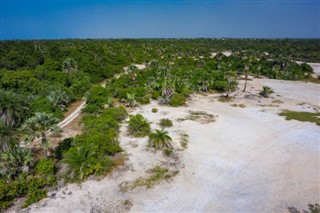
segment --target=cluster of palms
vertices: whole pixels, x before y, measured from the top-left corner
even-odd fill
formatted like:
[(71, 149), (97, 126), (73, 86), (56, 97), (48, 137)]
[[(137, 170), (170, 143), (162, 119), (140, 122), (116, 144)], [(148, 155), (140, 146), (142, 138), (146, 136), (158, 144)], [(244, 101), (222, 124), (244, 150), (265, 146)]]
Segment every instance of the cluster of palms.
[[(27, 102), (13, 92), (7, 91), (0, 91), (0, 160), (1, 158), (0, 167), (0, 173), (2, 177), (12, 178), (16, 176), (20, 173), (28, 170), (27, 168), (33, 160), (31, 149), (21, 147), (19, 141), (19, 135), (26, 136), (25, 141), (30, 143), (36, 140), (40, 140), (44, 155), (44, 157), (48, 157), (48, 150), (50, 143), (47, 137), (49, 133), (52, 134), (57, 134), (61, 132), (61, 130), (57, 125), (59, 120), (51, 114), (41, 112), (37, 112), (32, 116), (26, 119), (25, 117), (29, 115), (28, 111)], [(53, 91), (48, 98), (55, 107), (66, 107), (70, 100), (68, 99), (66, 94), (62, 91)]]

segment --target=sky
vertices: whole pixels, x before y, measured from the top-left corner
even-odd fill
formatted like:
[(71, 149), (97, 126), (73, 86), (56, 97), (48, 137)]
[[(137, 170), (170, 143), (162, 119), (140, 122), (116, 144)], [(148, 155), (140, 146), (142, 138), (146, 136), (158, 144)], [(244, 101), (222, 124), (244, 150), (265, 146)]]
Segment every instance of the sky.
[(25, 39), (52, 39), (75, 38), (197, 38), (201, 37), (218, 38), (320, 38), (320, 0), (163, 0), (114, 0), (110, 1), (104, 0), (0, 0), (0, 40)]

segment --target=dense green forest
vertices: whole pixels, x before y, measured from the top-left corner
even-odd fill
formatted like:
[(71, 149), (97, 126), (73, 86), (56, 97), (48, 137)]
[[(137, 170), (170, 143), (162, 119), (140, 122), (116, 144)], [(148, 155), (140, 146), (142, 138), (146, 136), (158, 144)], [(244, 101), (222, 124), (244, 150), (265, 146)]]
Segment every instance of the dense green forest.
[[(320, 62), (320, 40), (302, 40), (224, 39), (156, 39), (88, 40), (68, 40), (0, 41), (1, 58), (0, 68), (0, 210), (10, 207), (15, 199), (25, 197), (25, 207), (45, 197), (50, 188), (58, 187), (63, 182), (74, 182), (81, 181), (91, 175), (103, 175), (110, 171), (114, 164), (112, 156), (122, 151), (118, 139), (120, 124), (127, 116), (126, 107), (134, 107), (138, 104), (148, 104), (152, 99), (158, 100), (160, 104), (167, 104), (176, 107), (184, 104), (190, 94), (215, 90), (227, 95), (236, 89), (238, 77), (251, 75), (275, 79), (296, 80), (306, 80), (311, 79), (312, 68), (304, 63), (300, 65), (294, 61)], [(86, 100), (82, 121), (83, 130), (81, 135), (63, 140), (53, 150), (48, 134), (59, 135), (62, 131), (58, 125), (71, 103), (82, 98)], [(20, 145), (22, 141), (33, 142), (38, 138), (41, 142), (41, 156), (37, 155), (35, 148), (27, 148)], [(146, 68), (141, 70), (133, 64), (145, 64)], [(231, 56), (223, 55), (223, 51), (231, 51)]]

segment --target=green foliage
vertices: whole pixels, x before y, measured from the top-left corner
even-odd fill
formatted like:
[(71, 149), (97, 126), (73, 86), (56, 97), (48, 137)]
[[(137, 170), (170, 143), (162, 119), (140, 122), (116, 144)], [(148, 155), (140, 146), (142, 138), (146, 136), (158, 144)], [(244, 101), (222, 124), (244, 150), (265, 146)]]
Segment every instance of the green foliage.
[(103, 172), (110, 171), (112, 165), (112, 161), (107, 157), (100, 156), (96, 154), (94, 148), (87, 146), (80, 146), (78, 147), (73, 147), (68, 150), (64, 155), (62, 162), (67, 166), (67, 170), (65, 173), (66, 179), (70, 181), (79, 181), (83, 180), (90, 175), (95, 173), (98, 174), (102, 174)]
[(159, 98), (161, 96), (161, 92), (159, 91), (153, 91), (151, 95), (152, 99), (156, 99), (155, 100)]
[(140, 114), (136, 114), (138, 115), (130, 116), (130, 119), (128, 123), (128, 130), (129, 134), (135, 137), (144, 137), (150, 134), (151, 129), (150, 126), (149, 122)]
[(12, 146), (7, 150), (1, 153), (0, 154), (0, 160), (1, 158), (0, 165), (0, 177), (8, 180), (12, 180), (19, 176), (23, 171), (24, 169), (28, 170), (30, 165), (31, 164), (33, 160), (31, 150), (30, 150), (26, 148), (22, 148), (17, 145), (13, 145), (15, 146)]
[(268, 98), (271, 93), (275, 93), (274, 92), (272, 88), (267, 86), (263, 86), (263, 88), (259, 94), (266, 98)]
[(173, 125), (172, 121), (169, 119), (163, 118), (165, 119), (161, 119), (159, 125), (163, 128), (168, 127), (172, 127)]
[(159, 112), (158, 111), (158, 109), (156, 108), (152, 108), (152, 112), (155, 113)]
[(318, 124), (316, 125), (320, 125), (320, 113), (304, 112), (300, 112), (286, 110), (278, 114), (281, 116), (285, 116), (286, 118), (286, 120), (296, 120), (304, 122), (312, 122)]
[(40, 201), (42, 199), (47, 197), (47, 190), (43, 189), (40, 189), (36, 188), (34, 189), (30, 192), (27, 194), (26, 198), (27, 198), (23, 206), (21, 207), (24, 208), (25, 208), (34, 203), (36, 203)]
[(60, 142), (58, 146), (55, 150), (55, 155), (56, 159), (61, 160), (64, 153), (69, 150), (72, 146), (73, 140), (73, 138), (66, 138)]
[(173, 152), (173, 149), (169, 148), (165, 148), (163, 151), (166, 156), (171, 156)]
[(155, 132), (150, 134), (149, 137), (148, 146), (157, 149), (161, 150), (162, 149), (168, 148), (172, 148), (172, 143), (171, 145), (172, 138), (169, 136), (167, 131), (161, 130), (156, 130)]
[(41, 139), (41, 143), (42, 147), (44, 150), (44, 156), (47, 157), (47, 151), (49, 147), (49, 142), (47, 139), (47, 133), (50, 132), (53, 134), (59, 134), (61, 131), (57, 124), (60, 121), (51, 114), (37, 112), (34, 116), (26, 120), (22, 126), (21, 129), (27, 136), (26, 140), (29, 142), (33, 141), (38, 137), (42, 138)]
[(184, 94), (176, 93), (171, 97), (170, 104), (171, 106), (176, 107), (184, 105), (186, 102), (186, 98)]
[(54, 163), (52, 159), (48, 159), (44, 158), (44, 159), (39, 160), (35, 168), (35, 172), (37, 176), (38, 175), (45, 177), (52, 175), (54, 175), (56, 170)]
[(135, 189), (137, 187), (141, 186), (145, 186), (146, 188), (150, 188), (154, 186), (156, 184), (163, 180), (168, 180), (175, 176), (177, 173), (178, 175), (178, 171), (174, 171), (164, 167), (159, 166), (155, 166), (147, 171), (148, 175), (147, 177), (143, 178), (144, 177), (137, 178), (137, 179), (130, 182), (124, 182), (120, 184), (121, 191), (126, 191)]
[(101, 86), (93, 86), (88, 92), (86, 96), (88, 105), (89, 104), (94, 104), (101, 107), (107, 102), (109, 96), (108, 90)]

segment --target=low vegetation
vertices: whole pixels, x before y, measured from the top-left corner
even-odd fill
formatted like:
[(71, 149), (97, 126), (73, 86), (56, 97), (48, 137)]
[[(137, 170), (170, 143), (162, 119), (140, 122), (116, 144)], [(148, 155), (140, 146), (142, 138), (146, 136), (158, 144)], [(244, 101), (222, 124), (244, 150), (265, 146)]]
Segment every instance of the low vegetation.
[(304, 112), (300, 112), (286, 110), (278, 114), (281, 116), (285, 116), (286, 118), (286, 120), (296, 120), (304, 122), (312, 122), (318, 124), (316, 125), (320, 125), (320, 113)]
[(187, 149), (188, 147), (189, 139), (189, 135), (187, 133), (183, 132), (180, 134), (180, 139), (179, 143), (180, 141), (180, 146), (182, 150)]
[(174, 171), (164, 167), (159, 166), (155, 166), (147, 171), (148, 176), (144, 178), (142, 177), (130, 182), (127, 181), (120, 184), (120, 190), (125, 192), (131, 190), (135, 189), (137, 187), (145, 186), (146, 188), (150, 188), (157, 184), (158, 183), (163, 180), (167, 180), (168, 181), (177, 174), (178, 174), (178, 171)]
[(268, 98), (270, 94), (274, 93), (273, 89), (271, 87), (267, 86), (263, 86), (263, 87), (259, 94), (264, 97), (267, 98)]
[(162, 150), (166, 148), (172, 148), (172, 143), (171, 145), (172, 138), (169, 136), (167, 131), (163, 130), (155, 130), (155, 132), (151, 133), (149, 136), (148, 146), (159, 150)]
[(171, 127), (173, 126), (173, 124), (171, 120), (166, 118), (162, 118), (164, 119), (161, 119), (159, 124), (162, 128)]
[(155, 113), (159, 112), (158, 111), (158, 109), (156, 108), (152, 108), (152, 112)]
[(177, 121), (180, 122), (187, 120), (197, 121), (204, 124), (207, 123), (214, 122), (215, 120), (215, 116), (211, 114), (207, 113), (203, 111), (189, 111), (189, 115), (184, 118), (178, 118)]
[(133, 136), (136, 137), (144, 137), (149, 135), (151, 131), (150, 125), (148, 121), (140, 114), (138, 114), (136, 115), (130, 116), (130, 119), (128, 123), (128, 133)]

